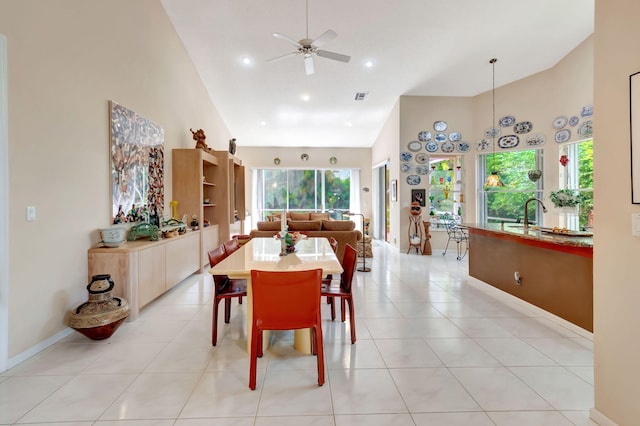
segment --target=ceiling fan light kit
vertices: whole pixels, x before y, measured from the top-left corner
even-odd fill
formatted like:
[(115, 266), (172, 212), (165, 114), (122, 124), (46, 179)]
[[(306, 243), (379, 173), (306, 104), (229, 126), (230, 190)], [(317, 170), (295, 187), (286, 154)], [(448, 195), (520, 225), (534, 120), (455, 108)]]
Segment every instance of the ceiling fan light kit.
[(277, 56), (267, 61), (272, 61), (295, 55), (303, 54), (304, 58), (305, 71), (306, 75), (311, 75), (315, 73), (315, 67), (313, 55), (345, 63), (349, 62), (351, 58), (350, 56), (330, 51), (318, 49), (323, 45), (337, 37), (337, 33), (330, 29), (326, 31), (315, 39), (309, 39), (308, 10), (308, 0), (306, 2), (306, 35), (303, 39), (296, 41), (291, 38), (279, 33), (273, 33), (273, 37), (286, 41), (295, 46), (296, 51)]

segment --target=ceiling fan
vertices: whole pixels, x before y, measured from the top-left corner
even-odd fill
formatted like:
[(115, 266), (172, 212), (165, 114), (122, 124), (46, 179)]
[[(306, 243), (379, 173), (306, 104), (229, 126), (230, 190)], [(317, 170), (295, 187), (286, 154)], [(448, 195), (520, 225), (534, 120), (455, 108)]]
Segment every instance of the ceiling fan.
[(293, 40), (293, 39), (279, 33), (271, 34), (276, 38), (284, 40), (295, 46), (297, 50), (292, 52), (269, 59), (268, 61), (278, 60), (287, 57), (302, 54), (304, 58), (305, 69), (306, 75), (312, 75), (315, 71), (313, 54), (322, 57), (346, 63), (350, 62), (351, 56), (320, 49), (318, 48), (337, 37), (337, 33), (330, 29), (326, 31), (314, 40), (309, 38), (308, 27), (309, 16), (308, 9), (308, 0), (306, 2), (306, 37), (298, 41)]

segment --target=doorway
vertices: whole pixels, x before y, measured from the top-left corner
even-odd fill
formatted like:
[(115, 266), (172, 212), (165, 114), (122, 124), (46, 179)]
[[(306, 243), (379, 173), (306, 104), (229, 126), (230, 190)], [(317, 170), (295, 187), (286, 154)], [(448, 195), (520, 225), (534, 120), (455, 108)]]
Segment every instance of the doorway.
[(374, 180), (373, 209), (373, 238), (390, 242), (390, 178), (389, 180), (390, 172), (389, 161), (374, 166), (372, 175)]

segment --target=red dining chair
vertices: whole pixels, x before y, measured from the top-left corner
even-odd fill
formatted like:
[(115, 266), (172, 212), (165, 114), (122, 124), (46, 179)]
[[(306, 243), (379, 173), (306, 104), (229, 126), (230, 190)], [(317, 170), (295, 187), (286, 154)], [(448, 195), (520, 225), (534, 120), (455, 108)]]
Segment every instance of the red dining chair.
[(290, 330), (311, 328), (312, 336), (312, 351), (317, 357), (318, 385), (322, 386), (324, 382), (324, 357), (320, 308), (320, 291), (322, 275), (322, 269), (286, 272), (282, 271), (262, 271), (252, 270), (251, 275), (253, 314), (251, 329), (250, 369), (249, 386), (254, 391), (256, 387), (256, 378), (257, 358), (263, 354), (262, 341), (263, 330)]
[(236, 251), (240, 248), (240, 245), (237, 238), (232, 238), (231, 240), (224, 242), (223, 247), (224, 245), (224, 250), (227, 256), (231, 255), (232, 253)]
[(350, 245), (346, 244), (342, 265), (344, 271), (341, 275), (340, 286), (322, 286), (321, 295), (326, 297), (331, 306), (331, 319), (335, 321), (335, 299), (340, 297), (341, 303), (341, 319), (343, 323), (346, 319), (345, 306), (345, 301), (349, 308), (349, 312), (351, 333), (351, 341), (353, 345), (356, 341), (355, 316), (352, 292), (352, 281), (356, 271), (357, 255), (357, 250)]
[[(334, 253), (335, 254), (337, 255), (338, 245), (338, 241), (333, 237), (329, 237), (329, 242)], [(333, 279), (333, 275), (332, 274), (328, 274), (324, 279), (323, 277), (322, 283), (323, 287), (330, 286)], [(331, 304), (331, 299), (327, 297), (327, 304)]]
[[(214, 283), (213, 316), (212, 314), (212, 345), (216, 347), (217, 341), (217, 328), (218, 310), (219, 302), (224, 299), (225, 303), (225, 314), (224, 319), (225, 323), (230, 323), (231, 303), (231, 298), (238, 297), (241, 304), (242, 297), (247, 295), (247, 281), (244, 279), (231, 279), (225, 275), (213, 275)], [(223, 244), (208, 252), (209, 262), (210, 266), (213, 267), (226, 258)]]

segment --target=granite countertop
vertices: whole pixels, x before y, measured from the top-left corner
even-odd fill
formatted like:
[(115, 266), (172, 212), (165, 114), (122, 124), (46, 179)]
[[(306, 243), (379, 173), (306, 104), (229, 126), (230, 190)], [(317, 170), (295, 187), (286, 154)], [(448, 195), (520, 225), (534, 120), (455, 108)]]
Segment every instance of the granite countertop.
[(592, 248), (593, 246), (593, 236), (591, 232), (569, 231), (569, 234), (554, 233), (552, 228), (539, 227), (530, 225), (526, 233), (522, 224), (503, 224), (492, 223), (488, 224), (468, 223), (463, 223), (462, 226), (473, 229), (492, 232), (508, 236), (513, 236), (517, 238), (525, 239), (566, 246)]

